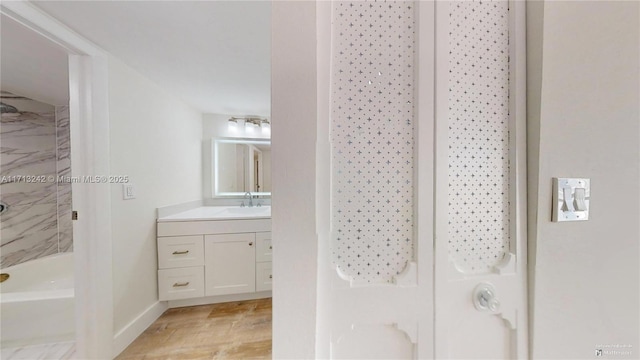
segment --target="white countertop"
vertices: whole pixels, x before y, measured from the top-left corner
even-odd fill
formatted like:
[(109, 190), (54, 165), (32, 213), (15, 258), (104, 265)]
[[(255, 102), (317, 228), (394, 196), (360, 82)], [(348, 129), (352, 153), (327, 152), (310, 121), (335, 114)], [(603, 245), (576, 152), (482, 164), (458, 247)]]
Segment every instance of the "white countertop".
[(158, 218), (158, 222), (185, 221), (214, 220), (225, 220), (248, 219), (266, 219), (271, 218), (271, 206), (251, 207), (227, 206), (205, 206), (203, 207), (199, 207), (172, 215)]

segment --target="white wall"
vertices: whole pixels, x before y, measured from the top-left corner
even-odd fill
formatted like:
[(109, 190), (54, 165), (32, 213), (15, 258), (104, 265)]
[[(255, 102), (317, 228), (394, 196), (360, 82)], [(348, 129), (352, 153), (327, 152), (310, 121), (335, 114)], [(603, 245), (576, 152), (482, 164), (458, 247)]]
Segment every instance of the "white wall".
[(112, 210), (114, 322), (114, 329), (116, 333), (157, 301), (156, 208), (169, 205), (202, 199), (201, 141), (202, 137), (202, 115), (197, 111), (116, 59), (109, 58), (109, 96), (110, 110), (111, 175), (127, 175), (135, 186), (136, 200), (122, 200), (122, 184), (112, 184)]
[(316, 15), (316, 3), (312, 1), (277, 1), (272, 3), (272, 118), (276, 119), (272, 127), (272, 178), (273, 182), (272, 197), (272, 231), (274, 248), (273, 275), (273, 359), (287, 358), (306, 359), (315, 358), (316, 300), (316, 281), (318, 254), (316, 227), (316, 129), (317, 125), (316, 82), (316, 35), (315, 31)]
[[(639, 339), (639, 240), (640, 154), (639, 27), (639, 2), (546, 1), (543, 5), (529, 2), (529, 100), (530, 234), (531, 264), (534, 271), (531, 278), (532, 350), (533, 358), (595, 358), (595, 349), (616, 350), (599, 345), (632, 345), (632, 354), (619, 358), (637, 358), (640, 354)], [(586, 222), (551, 223), (551, 177), (583, 177), (591, 179), (591, 203), (590, 219)]]

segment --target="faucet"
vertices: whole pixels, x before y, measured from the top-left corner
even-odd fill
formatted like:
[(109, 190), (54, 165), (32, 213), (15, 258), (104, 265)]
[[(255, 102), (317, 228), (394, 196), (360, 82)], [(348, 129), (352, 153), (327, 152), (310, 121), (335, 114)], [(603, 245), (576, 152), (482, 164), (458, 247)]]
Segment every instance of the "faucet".
[[(244, 195), (245, 199), (246, 198), (248, 194), (249, 201), (248, 205), (249, 207), (253, 207), (253, 205), (252, 194), (250, 192), (246, 192)], [(244, 204), (244, 203), (245, 202), (241, 203)]]

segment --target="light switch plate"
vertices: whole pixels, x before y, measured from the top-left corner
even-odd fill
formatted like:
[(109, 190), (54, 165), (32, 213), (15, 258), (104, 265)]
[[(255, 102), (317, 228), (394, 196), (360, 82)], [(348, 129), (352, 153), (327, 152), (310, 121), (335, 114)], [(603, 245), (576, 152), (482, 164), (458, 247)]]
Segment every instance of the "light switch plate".
[(135, 194), (133, 184), (127, 183), (128, 184), (123, 184), (123, 198), (124, 200), (135, 199)]
[[(582, 178), (553, 178), (553, 198), (552, 221), (556, 222), (573, 221), (583, 221), (588, 220), (590, 207), (590, 179)], [(578, 191), (578, 199), (576, 199), (576, 189), (585, 189)], [(584, 196), (583, 202), (579, 198), (583, 192)], [(580, 209), (581, 206), (585, 209)]]

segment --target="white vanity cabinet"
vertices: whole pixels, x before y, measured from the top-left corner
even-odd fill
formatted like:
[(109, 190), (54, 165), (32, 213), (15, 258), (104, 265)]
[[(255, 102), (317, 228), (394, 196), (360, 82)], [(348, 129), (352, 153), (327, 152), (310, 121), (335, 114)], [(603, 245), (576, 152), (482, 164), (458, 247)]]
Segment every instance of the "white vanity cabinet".
[(194, 299), (200, 298), (199, 303), (215, 302), (217, 298), (207, 298), (222, 296), (226, 301), (230, 301), (228, 296), (243, 294), (247, 296), (260, 292), (270, 291), (272, 278), (271, 269), (271, 222), (269, 218), (254, 219), (183, 221), (165, 221), (159, 219), (157, 224), (158, 236), (158, 277), (159, 299), (163, 301)]

